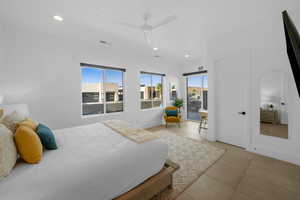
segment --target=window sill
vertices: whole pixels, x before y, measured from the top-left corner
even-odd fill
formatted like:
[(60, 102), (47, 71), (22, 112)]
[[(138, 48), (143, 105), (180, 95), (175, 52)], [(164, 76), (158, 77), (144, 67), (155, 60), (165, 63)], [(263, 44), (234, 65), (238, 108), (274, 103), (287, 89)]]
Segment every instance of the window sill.
[(122, 112), (115, 112), (109, 113), (97, 114), (85, 115), (81, 115), (82, 120), (83, 119), (92, 118), (99, 117), (103, 117), (113, 115), (118, 115), (124, 113), (124, 111), (120, 111)]
[(139, 110), (142, 111), (152, 111), (159, 110), (163, 110), (163, 107), (155, 107), (155, 108), (141, 109)]

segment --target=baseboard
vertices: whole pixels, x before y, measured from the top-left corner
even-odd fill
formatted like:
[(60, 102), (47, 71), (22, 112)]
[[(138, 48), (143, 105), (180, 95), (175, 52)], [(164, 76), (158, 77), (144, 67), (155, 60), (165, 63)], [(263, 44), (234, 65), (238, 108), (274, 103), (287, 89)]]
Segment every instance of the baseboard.
[(298, 165), (300, 165), (300, 156), (296, 155), (294, 155), (286, 153), (279, 152), (275, 150), (271, 149), (269, 149), (259, 146), (257, 146), (250, 149), (251, 152), (263, 155), (269, 157), (281, 160)]

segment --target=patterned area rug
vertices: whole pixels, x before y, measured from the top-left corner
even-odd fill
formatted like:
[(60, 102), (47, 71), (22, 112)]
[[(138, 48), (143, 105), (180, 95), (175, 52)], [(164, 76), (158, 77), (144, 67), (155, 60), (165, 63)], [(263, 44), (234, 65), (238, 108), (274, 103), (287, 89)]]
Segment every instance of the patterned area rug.
[(150, 133), (159, 137), (159, 140), (169, 145), (169, 159), (176, 163), (180, 165), (180, 169), (174, 174), (173, 178), (173, 182), (174, 186), (173, 190), (168, 190), (163, 192), (151, 200), (171, 200), (175, 199), (186, 189), (193, 183), (213, 164), (225, 153), (225, 149), (220, 149), (204, 141), (200, 141), (177, 135), (172, 133), (162, 132), (157, 132), (155, 133)]
[(180, 166), (180, 169), (174, 173), (173, 178), (173, 189), (165, 191), (153, 198), (152, 200), (172, 200), (179, 196), (179, 195), (193, 183), (213, 164), (223, 155), (225, 151), (224, 149), (220, 149), (204, 141), (196, 140), (189, 138), (177, 135), (175, 133), (165, 132), (150, 132), (143, 129), (138, 129), (134, 127), (127, 122), (120, 120), (107, 120), (102, 123), (114, 130), (125, 137), (138, 143), (142, 143), (146, 142), (150, 140), (157, 139), (164, 143), (168, 144), (168, 154), (169, 159), (176, 163)]

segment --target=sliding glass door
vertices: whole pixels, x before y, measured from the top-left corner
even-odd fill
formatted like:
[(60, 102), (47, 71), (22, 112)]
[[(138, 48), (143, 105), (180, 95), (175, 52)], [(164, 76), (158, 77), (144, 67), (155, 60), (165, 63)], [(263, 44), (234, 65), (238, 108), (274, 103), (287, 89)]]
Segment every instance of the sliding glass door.
[(199, 74), (195, 75), (187, 76), (187, 119), (190, 120), (196, 120), (196, 121), (200, 120), (200, 112), (207, 112), (208, 104), (208, 77), (206, 73), (202, 74)]

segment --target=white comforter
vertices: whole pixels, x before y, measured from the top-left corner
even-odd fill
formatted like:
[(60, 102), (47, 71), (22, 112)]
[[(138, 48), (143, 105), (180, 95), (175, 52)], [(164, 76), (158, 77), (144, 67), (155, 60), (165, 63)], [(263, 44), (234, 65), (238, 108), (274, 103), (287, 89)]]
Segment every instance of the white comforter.
[(43, 159), (38, 165), (23, 164), (18, 164), (9, 176), (0, 182), (0, 199), (3, 200), (103, 200), (110, 200), (126, 192), (161, 170), (167, 157), (167, 145), (157, 141), (153, 141), (142, 144), (137, 144), (127, 139), (100, 123), (59, 130), (55, 131), (57, 141), (59, 148), (53, 151), (45, 151)]

